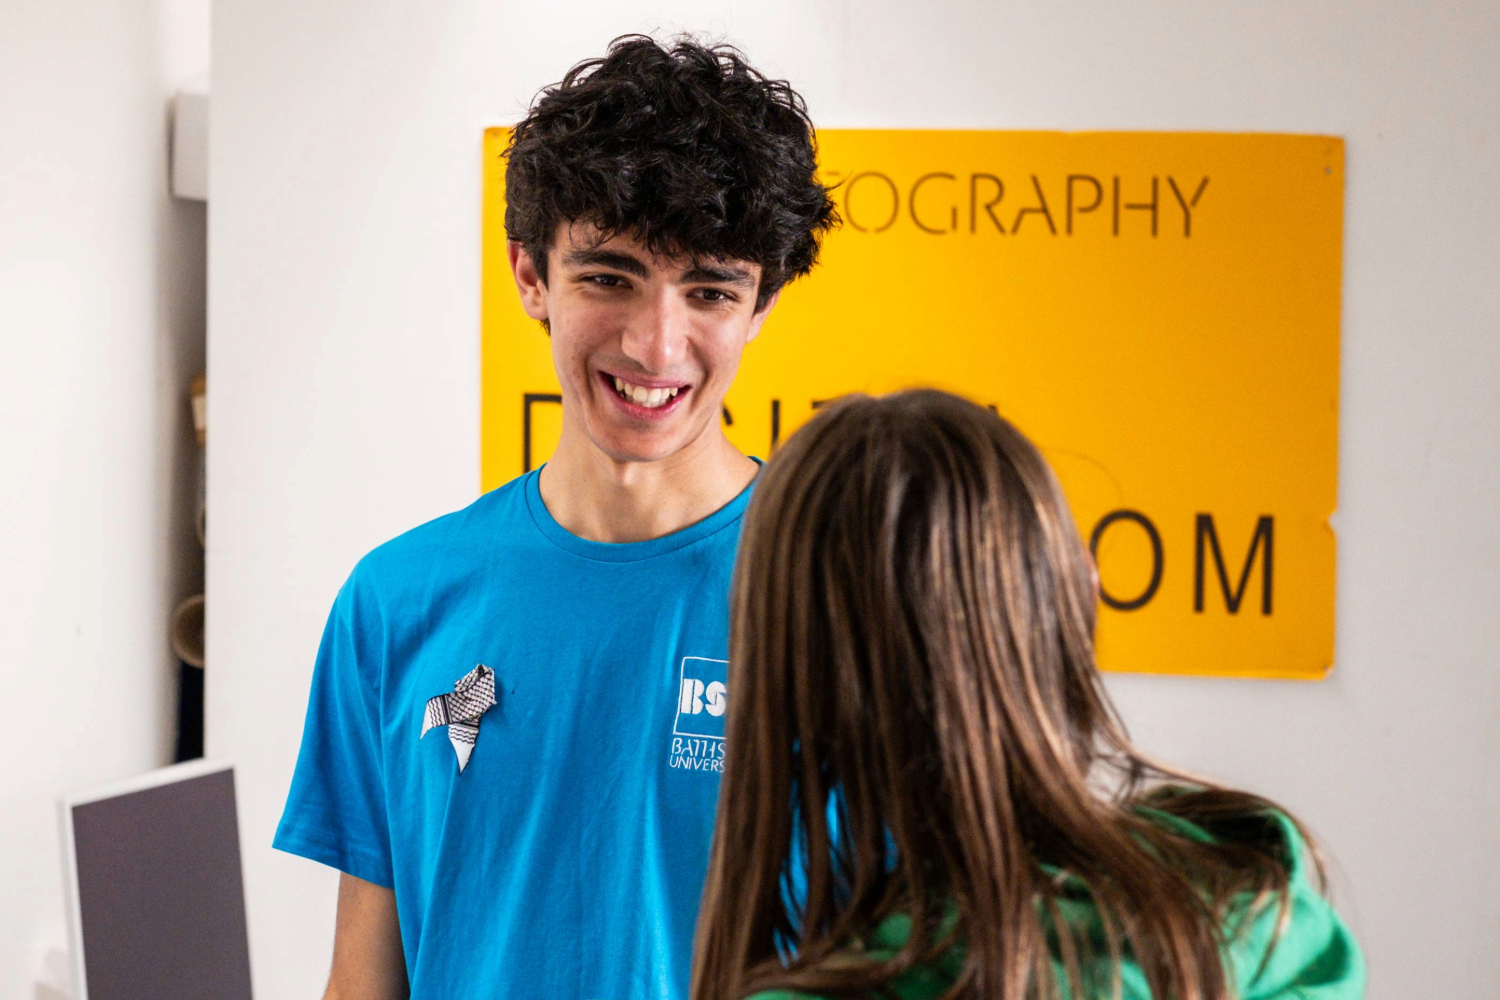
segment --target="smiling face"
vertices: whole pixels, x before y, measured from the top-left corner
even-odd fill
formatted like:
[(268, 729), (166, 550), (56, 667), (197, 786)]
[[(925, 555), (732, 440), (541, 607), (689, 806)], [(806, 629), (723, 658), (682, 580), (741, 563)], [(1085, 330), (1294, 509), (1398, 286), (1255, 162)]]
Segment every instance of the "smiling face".
[(720, 431), (721, 406), (746, 345), (756, 336), (776, 297), (755, 309), (761, 266), (744, 261), (654, 257), (634, 238), (618, 235), (601, 242), (593, 226), (562, 224), (549, 250), (545, 283), (524, 249), (511, 243), (511, 262), (526, 313), (549, 326), (554, 361), (563, 396), (564, 446), (570, 435), (583, 435), (594, 448), (619, 462), (652, 462), (665, 459)]

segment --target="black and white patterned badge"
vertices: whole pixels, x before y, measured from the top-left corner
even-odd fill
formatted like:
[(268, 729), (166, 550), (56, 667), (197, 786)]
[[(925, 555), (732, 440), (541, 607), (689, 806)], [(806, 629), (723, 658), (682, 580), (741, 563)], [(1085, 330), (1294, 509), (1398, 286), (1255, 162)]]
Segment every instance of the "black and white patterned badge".
[(494, 670), (480, 663), (471, 671), (455, 683), (453, 693), (434, 696), (426, 702), (420, 740), (432, 729), (441, 726), (447, 726), (449, 739), (457, 755), (459, 773), (463, 771), (471, 756), (478, 737), (480, 720), (484, 713), (496, 704)]

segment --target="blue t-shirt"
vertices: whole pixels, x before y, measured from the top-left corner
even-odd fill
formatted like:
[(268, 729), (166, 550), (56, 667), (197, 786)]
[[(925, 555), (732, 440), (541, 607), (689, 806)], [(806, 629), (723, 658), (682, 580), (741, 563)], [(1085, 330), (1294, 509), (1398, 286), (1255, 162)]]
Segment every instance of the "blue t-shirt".
[(729, 584), (749, 488), (708, 518), (665, 537), (623, 545), (584, 540), (563, 529), (545, 509), (534, 471), (373, 550), (358, 563), (334, 602), (316, 661), (300, 755), (274, 846), (394, 889), (412, 997), (442, 999), (641, 1000), (687, 996), (694, 925), (706, 867), (724, 751)]

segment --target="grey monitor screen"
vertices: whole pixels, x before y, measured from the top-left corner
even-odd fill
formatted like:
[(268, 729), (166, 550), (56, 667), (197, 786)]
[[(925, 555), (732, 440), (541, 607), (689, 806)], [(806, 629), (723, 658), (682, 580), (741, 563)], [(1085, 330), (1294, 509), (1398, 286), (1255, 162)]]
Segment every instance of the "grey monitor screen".
[(89, 1000), (251, 1000), (251, 988), (233, 770), (227, 768), (70, 805), (76, 879), (76, 925), (81, 937), (84, 993)]

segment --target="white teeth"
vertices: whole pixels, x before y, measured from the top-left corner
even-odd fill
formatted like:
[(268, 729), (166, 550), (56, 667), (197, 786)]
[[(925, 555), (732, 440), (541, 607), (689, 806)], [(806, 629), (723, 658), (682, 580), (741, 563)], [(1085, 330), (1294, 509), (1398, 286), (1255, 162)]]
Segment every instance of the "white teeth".
[(679, 393), (681, 387), (667, 388), (648, 388), (630, 383), (618, 377), (612, 377), (615, 389), (622, 397), (638, 405), (649, 408), (655, 408), (665, 404)]

